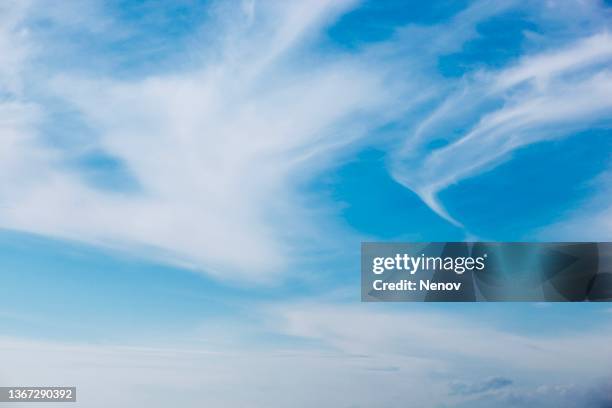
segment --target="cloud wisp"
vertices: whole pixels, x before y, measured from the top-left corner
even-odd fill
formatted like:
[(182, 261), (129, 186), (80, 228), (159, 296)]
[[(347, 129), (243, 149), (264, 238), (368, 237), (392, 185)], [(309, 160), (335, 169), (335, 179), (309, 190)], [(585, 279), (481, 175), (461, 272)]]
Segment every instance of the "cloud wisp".
[(462, 395), (466, 396), (484, 393), (492, 391), (496, 391), (514, 384), (511, 379), (503, 377), (492, 377), (475, 383), (453, 382), (452, 381), (450, 395)]
[[(562, 49), (526, 57), (514, 65), (496, 72), (478, 72), (451, 94), (427, 117), (418, 126), (415, 132), (406, 139), (404, 148), (396, 153), (392, 172), (400, 182), (418, 193), (425, 202), (440, 215), (458, 225), (462, 224), (447, 212), (437, 195), (446, 188), (497, 164), (517, 149), (534, 143), (564, 137), (585, 129), (609, 125), (612, 118), (612, 72), (609, 68), (612, 61), (612, 35), (605, 31), (576, 42)], [(434, 141), (444, 145), (432, 150), (426, 147)], [(462, 134), (456, 135), (456, 129), (466, 129)]]

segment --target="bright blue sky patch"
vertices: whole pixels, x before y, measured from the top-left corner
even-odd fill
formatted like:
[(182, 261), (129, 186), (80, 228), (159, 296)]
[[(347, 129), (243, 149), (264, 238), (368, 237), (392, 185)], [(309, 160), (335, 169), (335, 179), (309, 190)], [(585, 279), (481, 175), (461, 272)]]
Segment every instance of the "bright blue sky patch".
[[(509, 161), (487, 172), (453, 186), (441, 193), (441, 199), (448, 204), (449, 211), (472, 226), (471, 232), (485, 240), (508, 241), (528, 241), (538, 240), (535, 231), (559, 220), (568, 211), (581, 205), (585, 197), (593, 194), (594, 187), (592, 180), (609, 166), (609, 153), (612, 147), (612, 140), (610, 130), (595, 132), (587, 132), (554, 142), (545, 142), (527, 147), (514, 153)], [(584, 142), (587, 137), (591, 142)]]
[(441, 219), (420, 200), (418, 196), (395, 181), (388, 173), (384, 152), (376, 150), (366, 150), (332, 174), (326, 176), (331, 191), (330, 195), (340, 208), (340, 212), (346, 223), (357, 231), (378, 240), (417, 241), (425, 242), (439, 240), (453, 241), (462, 239), (462, 231)]
[(440, 57), (438, 68), (443, 75), (459, 77), (476, 70), (498, 69), (520, 57), (524, 51), (525, 32), (538, 32), (537, 26), (530, 21), (528, 13), (513, 11), (494, 16), (475, 26), (478, 36), (464, 44), (461, 51)]

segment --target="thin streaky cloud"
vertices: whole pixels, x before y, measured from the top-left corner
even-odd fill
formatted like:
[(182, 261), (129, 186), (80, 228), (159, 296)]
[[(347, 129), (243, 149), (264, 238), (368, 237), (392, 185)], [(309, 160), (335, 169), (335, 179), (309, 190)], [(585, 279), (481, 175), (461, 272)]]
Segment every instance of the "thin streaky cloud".
[[(394, 175), (400, 182), (418, 193), (431, 208), (449, 221), (459, 225), (459, 221), (452, 217), (437, 198), (438, 193), (449, 186), (473, 175), (508, 157), (509, 153), (524, 146), (570, 135), (581, 130), (608, 126), (612, 117), (612, 76), (608, 68), (612, 58), (612, 35), (604, 32), (575, 43), (563, 50), (525, 58), (514, 67), (491, 73), (479, 73), (455, 94), (451, 94), (417, 129), (416, 135), (407, 137), (406, 148), (395, 157)], [(448, 140), (447, 146), (426, 153), (420, 145), (438, 139)], [(467, 132), (457, 137), (452, 135), (452, 129), (463, 125), (471, 120), (475, 122)], [(488, 106), (496, 106), (495, 101), (503, 106), (489, 110)]]

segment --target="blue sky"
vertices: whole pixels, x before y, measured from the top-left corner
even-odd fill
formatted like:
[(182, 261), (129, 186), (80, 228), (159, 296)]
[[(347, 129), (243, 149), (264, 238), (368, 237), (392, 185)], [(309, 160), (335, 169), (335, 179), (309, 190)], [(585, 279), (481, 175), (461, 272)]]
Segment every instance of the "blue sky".
[[(460, 240), (535, 241), (611, 240), (612, 236), (611, 178), (612, 126), (612, 7), (604, 1), (308, 1), (76, 1), (49, 8), (36, 1), (8, 1), (0, 5), (0, 132), (4, 141), (0, 154), (0, 352), (4, 361), (0, 383), (78, 385), (80, 406), (159, 407), (174, 403), (183, 406), (398, 406), (398, 402), (431, 407), (600, 406), (610, 402), (612, 308), (604, 304), (359, 304), (359, 243), (365, 240), (445, 241)], [(102, 401), (96, 395), (103, 383), (116, 387)]]

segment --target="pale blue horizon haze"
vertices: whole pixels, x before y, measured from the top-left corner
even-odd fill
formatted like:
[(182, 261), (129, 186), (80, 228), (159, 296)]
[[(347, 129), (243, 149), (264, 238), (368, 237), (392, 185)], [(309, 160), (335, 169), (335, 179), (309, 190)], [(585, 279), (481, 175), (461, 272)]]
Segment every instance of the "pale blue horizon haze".
[(306, 1), (90, 0), (49, 3), (38, 0), (0, 0), (0, 328), (0, 385), (77, 385), (79, 407), (494, 407), (612, 407), (612, 307), (607, 303), (492, 303), (360, 303), (359, 249), (361, 241), (612, 241), (612, 4), (608, 1), (404, 1), (310, 0)]

